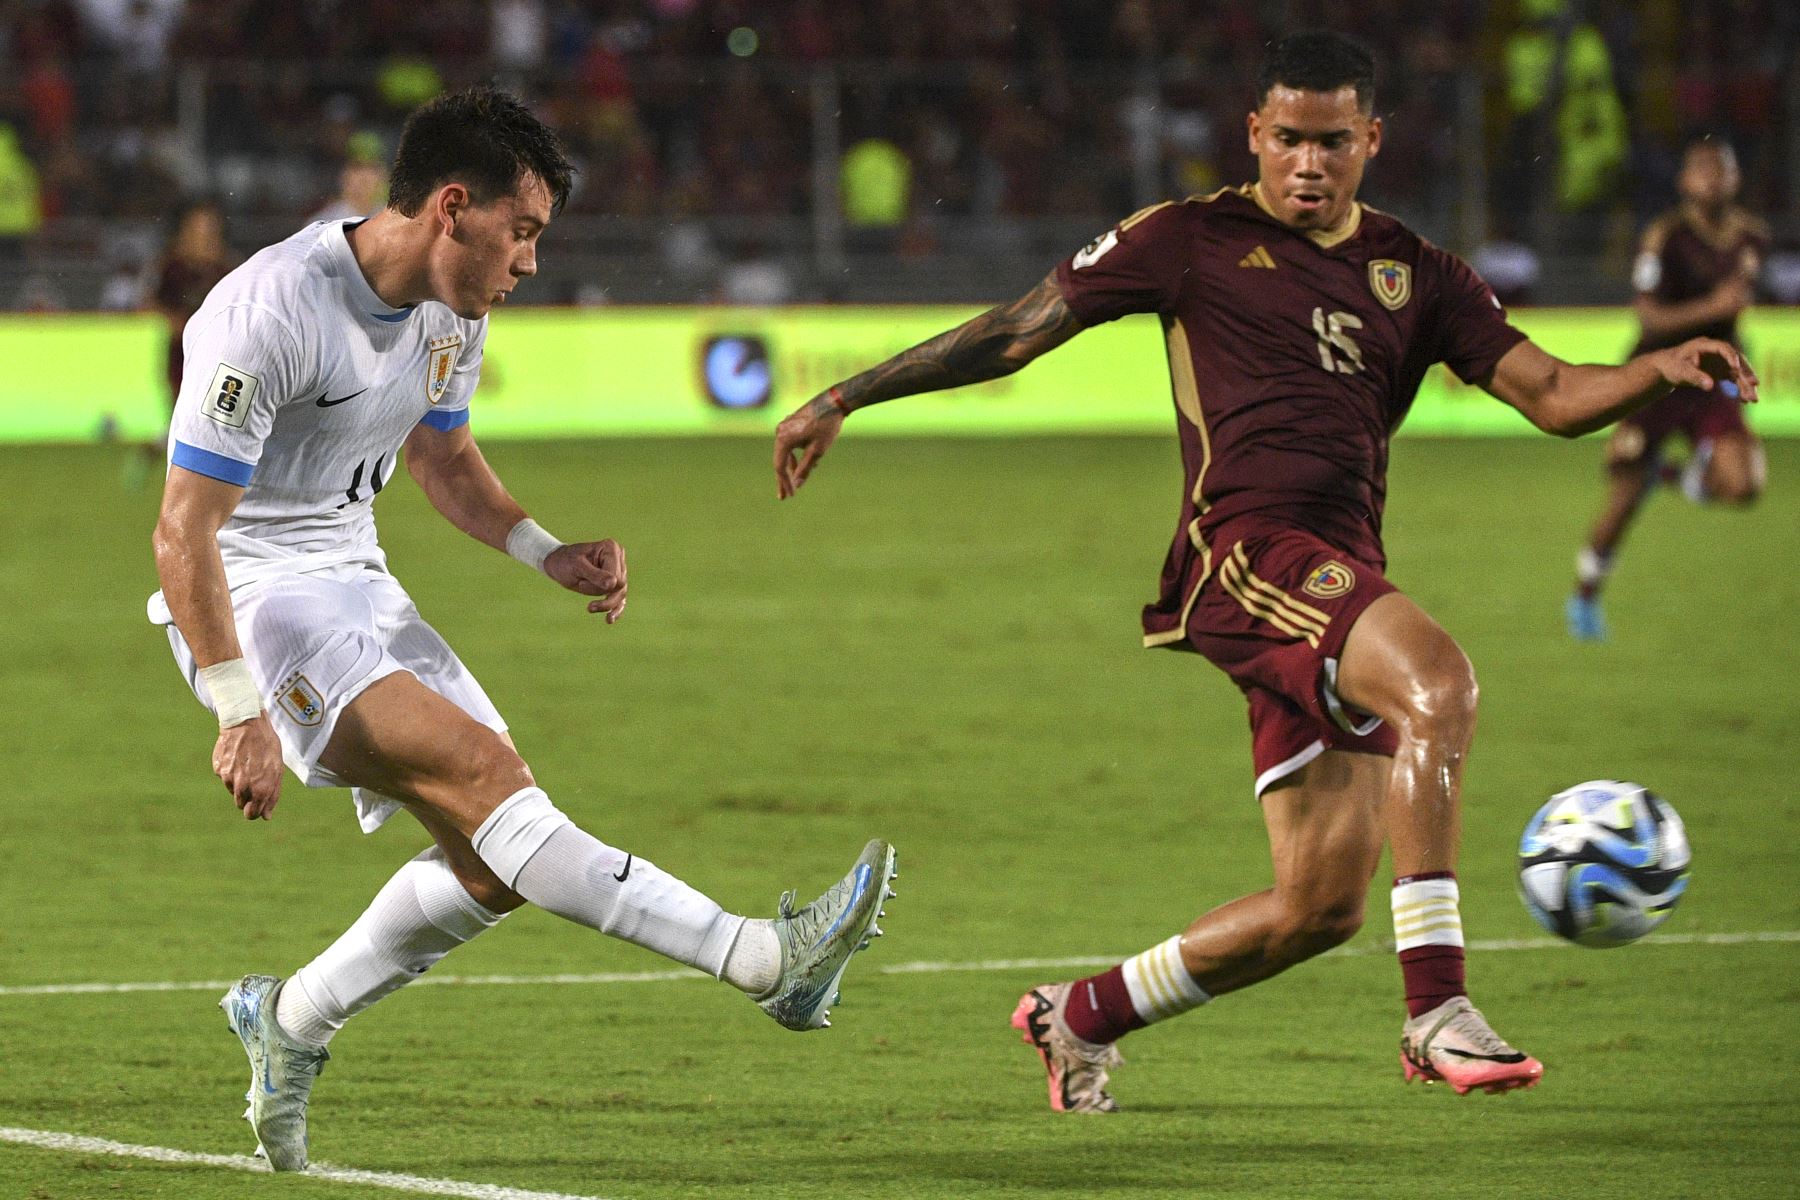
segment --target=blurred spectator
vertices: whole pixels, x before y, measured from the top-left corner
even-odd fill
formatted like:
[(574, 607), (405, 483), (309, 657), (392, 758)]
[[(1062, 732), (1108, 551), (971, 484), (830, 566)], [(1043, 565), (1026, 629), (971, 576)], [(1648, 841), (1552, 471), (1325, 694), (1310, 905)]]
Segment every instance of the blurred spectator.
[(905, 220), (910, 199), (912, 167), (904, 152), (889, 139), (869, 136), (848, 147), (843, 157), (840, 183), (844, 215), (849, 225), (854, 229), (893, 230)]
[(94, 34), (133, 75), (154, 75), (162, 71), (167, 64), (171, 40), (181, 20), (183, 0), (78, 0), (78, 9)]
[(352, 158), (340, 168), (338, 191), (333, 198), (310, 215), (307, 221), (328, 221), (367, 217), (383, 207), (386, 201), (386, 170), (378, 160), (367, 158)]
[[(642, 271), (608, 283), (623, 300), (639, 285), (709, 294), (724, 276), (711, 248), (757, 241), (792, 268), (834, 248), (818, 223), (822, 167), (833, 171), (850, 240), (861, 248), (929, 258), (981, 247), (996, 258), (1037, 261), (1067, 237), (1155, 201), (1242, 182), (1255, 173), (1241, 134), (1263, 46), (1284, 31), (1323, 24), (1360, 36), (1377, 50), (1386, 141), (1368, 196), (1458, 250), (1499, 211), (1520, 213), (1516, 238), (1496, 240), (1492, 254), (1530, 242), (1546, 255), (1546, 294), (1556, 296), (1567, 252), (1591, 253), (1622, 202), (1648, 213), (1666, 204), (1670, 149), (1695, 128), (1719, 129), (1742, 147), (1747, 197), (1780, 218), (1800, 218), (1800, 171), (1784, 116), (1800, 101), (1800, 5), (1791, 0), (1379, 0), (1353, 7), (1312, 0), (874, 0), (446, 0), (427, 11), (414, 0), (0, 0), (0, 110), (37, 172), (46, 247), (67, 256), (54, 275), (75, 302), (96, 303), (109, 259), (92, 254), (92, 222), (148, 227), (182, 195), (208, 190), (254, 239), (273, 238), (319, 208), (321, 183), (370, 136), (391, 145), (404, 111), (439, 90), (493, 77), (527, 96), (566, 139), (582, 170), (559, 232), (592, 256), (537, 294), (568, 299), (608, 256), (628, 256)], [(659, 254), (691, 258), (697, 236), (704, 264), (659, 267)], [(794, 286), (826, 287), (825, 275), (802, 271)]]
[(516, 79), (530, 79), (544, 66), (550, 35), (550, 19), (544, 0), (494, 0), (491, 10), (490, 53), (497, 70), (504, 76)]
[(1542, 274), (1542, 264), (1537, 252), (1519, 238), (1515, 219), (1503, 218), (1498, 224), (1494, 236), (1476, 248), (1469, 263), (1489, 285), (1502, 304), (1509, 307), (1531, 303)]
[(0, 262), (14, 262), (22, 257), (25, 240), (37, 232), (42, 223), (38, 171), (22, 149), (14, 126), (0, 122)]
[(786, 265), (759, 244), (749, 244), (721, 271), (717, 299), (720, 303), (747, 306), (772, 306), (790, 303), (796, 299), (796, 288), (793, 275)]

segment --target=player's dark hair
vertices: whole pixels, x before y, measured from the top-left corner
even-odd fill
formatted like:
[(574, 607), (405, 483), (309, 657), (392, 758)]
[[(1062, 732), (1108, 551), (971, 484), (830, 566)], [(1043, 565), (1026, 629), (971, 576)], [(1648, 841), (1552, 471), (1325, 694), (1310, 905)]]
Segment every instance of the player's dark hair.
[(436, 189), (452, 181), (467, 185), (475, 204), (488, 204), (512, 192), (527, 174), (540, 178), (552, 195), (552, 212), (560, 211), (570, 191), (574, 170), (557, 135), (514, 96), (491, 87), (481, 86), (438, 97), (411, 113), (402, 132), (389, 179), (389, 206), (407, 217), (417, 215)]
[(1332, 92), (1347, 86), (1354, 88), (1360, 110), (1366, 114), (1373, 111), (1375, 91), (1375, 64), (1373, 55), (1367, 46), (1350, 37), (1330, 31), (1313, 31), (1291, 35), (1276, 42), (1270, 47), (1258, 77), (1256, 98), (1259, 109), (1272, 88), (1279, 85), (1304, 91)]

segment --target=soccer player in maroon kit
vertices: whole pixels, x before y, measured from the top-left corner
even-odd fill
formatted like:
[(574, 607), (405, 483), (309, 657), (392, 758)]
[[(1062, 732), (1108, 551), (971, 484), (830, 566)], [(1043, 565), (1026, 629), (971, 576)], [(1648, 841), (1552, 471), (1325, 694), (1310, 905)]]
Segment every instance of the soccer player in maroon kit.
[[(1688, 144), (1676, 184), (1682, 203), (1646, 227), (1634, 269), (1635, 306), (1643, 332), (1633, 353), (1665, 348), (1697, 335), (1738, 344), (1737, 317), (1753, 301), (1753, 286), (1770, 243), (1767, 225), (1734, 203), (1742, 179), (1730, 144), (1704, 137)], [(1605, 507), (1577, 558), (1577, 584), (1565, 608), (1571, 634), (1579, 640), (1604, 640), (1607, 630), (1598, 600), (1626, 531), (1642, 501), (1662, 478), (1661, 446), (1672, 434), (1683, 434), (1693, 451), (1681, 478), (1682, 489), (1693, 501), (1747, 506), (1759, 496), (1765, 479), (1764, 454), (1729, 389), (1707, 390), (1683, 387), (1621, 420), (1607, 444), (1608, 493)]]
[(1105, 1085), (1123, 1034), (1267, 978), (1349, 939), (1362, 924), (1365, 896), (1386, 839), (1397, 875), (1392, 902), (1408, 1012), (1401, 1043), (1405, 1077), (1497, 1091), (1534, 1084), (1543, 1067), (1496, 1036), (1466, 996), (1456, 881), (1461, 773), (1474, 731), (1477, 691), (1470, 662), (1444, 629), (1386, 580), (1380, 531), (1389, 440), (1430, 365), (1441, 360), (1554, 434), (1573, 435), (1602, 427), (1681, 384), (1704, 388), (1726, 375), (1754, 399), (1755, 377), (1726, 342), (1701, 338), (1615, 366), (1574, 366), (1551, 357), (1510, 326), (1488, 287), (1464, 264), (1354, 198), (1367, 162), (1381, 147), (1369, 51), (1325, 32), (1284, 38), (1266, 61), (1247, 135), (1260, 166), (1258, 183), (1140, 211), (1063, 263), (1033, 291), (824, 392), (781, 422), (773, 456), (781, 497), (801, 487), (852, 411), (876, 402), (1006, 375), (1093, 325), (1135, 312), (1161, 315), (1186, 473), (1182, 510), (1156, 602), (1143, 610), (1144, 643), (1202, 653), (1236, 682), (1248, 698), (1256, 779), (1273, 856), (1274, 886), (1207, 912), (1182, 932), (1096, 976), (1027, 991), (1012, 1019), (1047, 1067), (1053, 1109), (1112, 1111)]

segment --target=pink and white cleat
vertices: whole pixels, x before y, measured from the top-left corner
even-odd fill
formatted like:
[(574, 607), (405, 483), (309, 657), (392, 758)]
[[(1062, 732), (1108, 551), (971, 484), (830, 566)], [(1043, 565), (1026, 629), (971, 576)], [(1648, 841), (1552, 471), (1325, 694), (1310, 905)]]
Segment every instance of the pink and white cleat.
[(1447, 1082), (1460, 1095), (1478, 1088), (1491, 1094), (1535, 1086), (1543, 1074), (1543, 1064), (1508, 1045), (1492, 1029), (1466, 996), (1457, 996), (1404, 1024), (1401, 1042), (1401, 1058), (1406, 1081)]
[(1022, 1040), (1037, 1052), (1048, 1075), (1049, 1104), (1056, 1112), (1114, 1112), (1119, 1106), (1105, 1090), (1109, 1069), (1124, 1063), (1115, 1044), (1092, 1044), (1071, 1033), (1062, 1017), (1072, 983), (1060, 983), (1036, 987), (1021, 997), (1012, 1016), (1011, 1025), (1022, 1032)]

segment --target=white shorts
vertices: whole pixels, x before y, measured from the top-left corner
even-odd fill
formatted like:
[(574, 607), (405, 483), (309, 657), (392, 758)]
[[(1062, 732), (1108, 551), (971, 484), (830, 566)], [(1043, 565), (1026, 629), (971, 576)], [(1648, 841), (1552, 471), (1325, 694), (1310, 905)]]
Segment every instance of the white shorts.
[[(341, 713), (366, 687), (394, 672), (407, 671), (483, 724), (501, 733), (507, 728), (488, 696), (440, 635), (425, 621), (395, 577), (373, 567), (351, 566), (335, 573), (284, 575), (233, 591), (232, 599), (240, 644), (281, 744), (286, 765), (308, 787), (349, 786), (319, 763)], [(397, 800), (358, 787), (352, 791), (363, 831), (372, 832), (399, 808)], [(177, 663), (197, 697), (211, 711), (212, 704), (193, 657), (178, 629), (169, 623), (167, 630)]]

